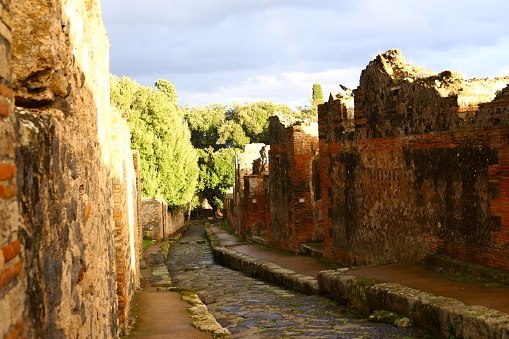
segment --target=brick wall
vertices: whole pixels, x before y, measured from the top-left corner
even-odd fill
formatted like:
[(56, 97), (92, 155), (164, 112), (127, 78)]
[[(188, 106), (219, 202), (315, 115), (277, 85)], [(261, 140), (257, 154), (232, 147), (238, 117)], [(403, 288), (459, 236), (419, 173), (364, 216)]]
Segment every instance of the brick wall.
[(265, 233), (268, 216), (268, 196), (267, 192), (268, 184), (268, 175), (248, 175), (244, 176), (244, 201), (243, 206), (244, 214), (243, 229), (241, 234), (244, 236), (244, 239), (250, 241), (253, 235), (265, 237)]
[(359, 87), (355, 92), (355, 130), (350, 132), (345, 126), (345, 117), (340, 114), (347, 107), (339, 100), (330, 101), (319, 108), (321, 173), (328, 173), (328, 178), (323, 181), (324, 201), (325, 257), (347, 264), (380, 263), (393, 260), (411, 262), (419, 261), (428, 253), (438, 253), (500, 269), (509, 269), (507, 213), (508, 205), (505, 181), (508, 143), (507, 122), (507, 89), (502, 90), (509, 82), (509, 78), (464, 80), (458, 73), (448, 71), (437, 74), (406, 64), (399, 51), (391, 50), (372, 61), (362, 73)]
[[(245, 182), (244, 177), (247, 176), (252, 175), (256, 160), (260, 158), (262, 149), (264, 153), (268, 152), (269, 146), (259, 143), (254, 144), (247, 144), (244, 148), (244, 152), (238, 155), (236, 159), (236, 163), (235, 182), (233, 192), (233, 205), (230, 202), (230, 206), (235, 206), (230, 212), (228, 217), (230, 222), (230, 226), (234, 232), (242, 237), (242, 239), (246, 240), (246, 231), (247, 229), (245, 224), (246, 218), (246, 207), (245, 205), (247, 197), (245, 195)], [(264, 219), (262, 215), (258, 222), (260, 225)], [(248, 218), (252, 219), (254, 216), (252, 215)], [(260, 167), (255, 169), (259, 171)]]
[(10, 0), (0, 0), (0, 7), (0, 215), (3, 223), (0, 229), (0, 314), (2, 314), (0, 324), (0, 338), (14, 338), (26, 335), (25, 319), (27, 315), (24, 308), (26, 297), (25, 252), (19, 235), (20, 221), (20, 215), (17, 200), (18, 187), (16, 179), (17, 175), (17, 168), (15, 158), (17, 133), (15, 127), (17, 123), (14, 113), (14, 93), (11, 87), (11, 79), (10, 52), (12, 40), (10, 9)]
[(323, 227), (321, 177), (319, 169), (318, 132), (317, 124), (304, 125), (297, 123), (285, 126), (276, 115), (269, 119), (269, 135), (271, 143), (269, 154), (269, 185), (270, 207), (270, 223), (267, 228), (266, 237), (267, 245), (298, 253), (300, 243), (317, 241), (323, 239)]
[(16, 181), (17, 171), (15, 156), (17, 135), (15, 127), (17, 123), (14, 112), (14, 93), (11, 88), (11, 79), (10, 52), (12, 40), (10, 9), (10, 0), (0, 0), (0, 7), (0, 218), (2, 219), (0, 229), (0, 312), (1, 316), (0, 327), (0, 338), (14, 338), (26, 335), (25, 319), (27, 315), (24, 308), (26, 301), (26, 294), (25, 255), (22, 240), (18, 231), (20, 227), (20, 216), (17, 201), (18, 186)]

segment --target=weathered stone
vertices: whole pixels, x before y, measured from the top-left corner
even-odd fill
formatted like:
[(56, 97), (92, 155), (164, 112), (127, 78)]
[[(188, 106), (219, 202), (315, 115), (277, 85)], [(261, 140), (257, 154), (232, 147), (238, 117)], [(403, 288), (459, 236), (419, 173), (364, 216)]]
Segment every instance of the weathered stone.
[(211, 304), (215, 302), (215, 298), (212, 293), (211, 293), (207, 291), (198, 291), (197, 294), (200, 300), (206, 305)]
[(182, 211), (172, 213), (168, 213), (168, 206), (163, 200), (149, 197), (144, 197), (142, 200), (143, 209), (142, 210), (143, 238), (152, 239), (159, 241), (164, 238), (167, 238), (176, 234), (184, 225), (184, 215)]
[[(0, 55), (0, 164), (0, 213), (3, 219), (0, 234), (1, 263), (0, 268), (0, 303), (2, 310), (0, 337), (84, 337), (116, 338), (125, 330), (132, 296), (138, 285), (140, 244), (135, 202), (140, 194), (127, 125), (118, 112), (110, 110), (109, 89), (108, 39), (101, 18), (99, 1), (13, 0), (0, 3)], [(3, 313), (5, 303), (11, 308)]]

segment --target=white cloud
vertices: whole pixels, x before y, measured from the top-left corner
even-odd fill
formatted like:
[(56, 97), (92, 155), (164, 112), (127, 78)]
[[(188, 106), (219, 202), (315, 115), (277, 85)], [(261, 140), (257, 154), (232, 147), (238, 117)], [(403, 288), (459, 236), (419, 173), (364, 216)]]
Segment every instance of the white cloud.
[(460, 71), (468, 77), (495, 76), (506, 70), (509, 57), (509, 44), (506, 31), (509, 2), (505, 0), (435, 0), (419, 1), (397, 0), (241, 0), (219, 0), (213, 1), (191, 0), (146, 0), (142, 2), (131, 0), (103, 0), (103, 15), (111, 44), (111, 71), (118, 75), (127, 75), (144, 85), (152, 85), (155, 80), (164, 78), (175, 84), (182, 102), (197, 104), (233, 100), (265, 99), (277, 102), (307, 102), (313, 83), (321, 83), (325, 94), (336, 89), (339, 82), (355, 88), (361, 71), (375, 54), (393, 48), (400, 48), (407, 60), (437, 72), (448, 69)]
[(300, 105), (309, 105), (308, 97), (311, 97), (313, 83), (320, 83), (325, 97), (328, 97), (329, 92), (339, 92), (339, 83), (354, 88), (357, 86), (360, 73), (360, 69), (352, 67), (343, 69), (329, 69), (324, 71), (307, 73), (301, 72), (284, 72), (277, 75), (262, 74), (244, 78), (237, 82), (218, 87), (213, 90), (206, 92), (178, 91), (181, 104), (188, 102), (199, 104), (220, 103), (226, 104), (233, 101), (242, 102), (264, 100), (271, 100), (278, 103), (288, 103), (293, 106)]

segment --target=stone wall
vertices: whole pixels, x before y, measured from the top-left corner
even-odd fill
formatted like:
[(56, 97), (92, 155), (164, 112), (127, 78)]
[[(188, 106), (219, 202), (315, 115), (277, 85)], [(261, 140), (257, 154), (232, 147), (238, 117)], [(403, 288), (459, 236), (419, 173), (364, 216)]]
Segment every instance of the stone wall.
[(319, 170), (318, 127), (316, 123), (305, 125), (299, 122), (291, 123), (287, 126), (280, 121), (278, 116), (269, 117), (269, 134), (271, 146), (269, 153), (269, 185), (270, 207), (270, 223), (267, 228), (266, 237), (267, 245), (298, 253), (300, 243), (318, 241), (323, 239), (322, 222), (322, 201), (321, 174)]
[[(236, 159), (236, 164), (235, 181), (233, 193), (233, 205), (230, 202), (229, 206), (234, 206), (236, 207), (229, 210), (228, 217), (233, 222), (230, 222), (230, 226), (234, 232), (246, 240), (246, 227), (244, 223), (246, 219), (245, 213), (246, 209), (245, 202), (247, 201), (245, 195), (244, 177), (253, 174), (253, 170), (260, 172), (266, 167), (267, 159), (265, 157), (265, 161), (257, 162), (255, 161), (261, 158), (261, 152), (266, 155), (270, 147), (260, 143), (256, 143), (254, 144), (248, 144), (244, 146), (244, 152), (238, 155)], [(264, 163), (261, 165), (255, 166), (259, 163)], [(265, 219), (262, 217), (259, 222)]]
[(115, 248), (116, 262), (117, 294), (120, 326), (123, 333), (128, 333), (128, 322), (132, 299), (140, 283), (140, 272), (139, 261), (141, 257), (140, 246), (142, 242), (142, 232), (139, 220), (139, 203), (141, 195), (139, 184), (139, 172), (133, 162), (139, 159), (130, 148), (130, 132), (127, 122), (122, 119), (119, 112), (112, 111), (111, 115), (112, 119), (111, 131), (112, 147), (112, 169), (111, 173), (112, 179), (114, 207), (113, 212), (115, 227)]
[(269, 222), (269, 210), (268, 187), (268, 175), (258, 174), (260, 175), (248, 175), (244, 176), (244, 200), (243, 204), (244, 216), (242, 234), (244, 240), (250, 241), (253, 236), (258, 236), (265, 237), (266, 230), (266, 226)]
[(164, 238), (164, 229), (167, 222), (167, 206), (165, 202), (161, 199), (146, 197), (142, 198), (142, 220), (143, 238), (156, 240), (159, 241)]
[(177, 233), (184, 225), (184, 210), (169, 212), (167, 204), (161, 199), (146, 197), (142, 198), (142, 219), (143, 237), (149, 239), (153, 239), (158, 241), (162, 239), (167, 238)]
[(324, 256), (348, 265), (396, 261), (417, 262), (428, 253), (438, 253), (500, 269), (509, 269), (509, 237), (506, 181), (508, 168), (507, 98), (509, 78), (465, 80), (459, 73), (447, 71), (438, 74), (406, 64), (398, 50), (391, 50), (372, 61), (362, 73), (359, 86), (355, 91), (355, 127), (353, 131), (345, 127), (349, 121), (343, 113), (348, 106), (341, 99), (330, 101), (319, 107), (321, 173), (328, 173), (328, 178), (322, 182), (324, 196)]
[[(120, 333), (117, 292), (124, 283), (123, 303), (127, 305), (138, 282), (137, 254), (141, 245), (137, 239), (136, 203), (139, 199), (139, 182), (133, 169), (133, 160), (125, 123), (111, 112), (109, 104), (109, 82), (108, 41), (101, 19), (100, 7), (98, 1), (26, 0), (1, 0), (0, 45), (0, 145), (0, 213), (3, 221), (0, 232), (0, 337), (53, 338), (84, 337), (117, 338)], [(117, 279), (117, 273), (124, 273), (124, 280)], [(117, 140), (111, 139), (117, 131)]]
[(27, 314), (24, 307), (27, 298), (25, 293), (27, 280), (24, 263), (25, 253), (20, 233), (20, 214), (17, 197), (18, 189), (17, 181), (16, 148), (17, 135), (16, 130), (17, 119), (14, 113), (14, 93), (11, 88), (12, 80), (10, 61), (10, 53), (12, 41), (12, 22), (10, 14), (10, 0), (0, 0), (0, 7), (0, 216), (1, 220), (0, 233), (0, 312), (1, 316), (0, 327), (0, 338), (9, 337), (16, 338), (26, 334), (26, 326)]

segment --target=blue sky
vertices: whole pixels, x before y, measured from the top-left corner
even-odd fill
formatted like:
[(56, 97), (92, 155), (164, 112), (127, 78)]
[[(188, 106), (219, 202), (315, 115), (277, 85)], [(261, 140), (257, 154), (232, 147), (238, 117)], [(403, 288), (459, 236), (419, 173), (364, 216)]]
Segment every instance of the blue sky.
[(103, 20), (110, 40), (110, 69), (113, 74), (127, 76), (146, 86), (152, 86), (157, 79), (166, 79), (175, 85), (182, 105), (188, 103), (192, 105), (266, 100), (293, 105), (308, 105), (313, 83), (320, 83), (326, 96), (330, 91), (338, 92), (340, 83), (353, 88), (357, 86), (361, 72), (376, 55), (392, 48), (400, 48), (409, 63), (431, 69), (436, 72), (450, 69), (462, 72), (468, 78), (479, 78), (509, 75), (509, 36), (508, 23), (509, 1), (505, 0), (301, 0), (144, 0), (102, 0)]

